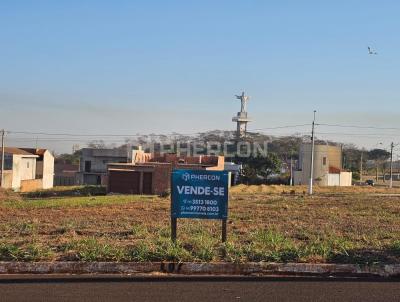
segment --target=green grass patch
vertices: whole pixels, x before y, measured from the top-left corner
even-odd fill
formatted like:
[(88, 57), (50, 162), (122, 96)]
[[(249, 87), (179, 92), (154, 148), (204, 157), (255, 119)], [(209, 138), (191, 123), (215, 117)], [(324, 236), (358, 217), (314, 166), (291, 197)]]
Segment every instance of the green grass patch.
[(297, 261), (299, 258), (299, 249), (291, 239), (276, 231), (270, 230), (258, 230), (253, 233), (249, 244), (245, 250), (246, 254), (246, 258), (250, 261), (267, 261), (280, 262)]
[(91, 196), (106, 195), (106, 187), (102, 186), (59, 186), (61, 187), (56, 187), (49, 189), (42, 190), (38, 190), (33, 192), (22, 193), (23, 196), (29, 198), (43, 198), (59, 196), (64, 196), (62, 197), (71, 196)]
[(63, 248), (64, 252), (70, 255), (72, 254), (76, 255), (77, 259), (81, 261), (121, 261), (126, 259), (125, 249), (113, 245), (105, 242), (101, 242), (97, 239), (93, 237), (87, 238), (73, 241), (67, 244)]
[(52, 251), (48, 248), (34, 243), (28, 244), (24, 246), (19, 246), (15, 244), (7, 243), (0, 243), (0, 261), (40, 261), (51, 260), (54, 255)]
[(17, 202), (12, 202), (4, 201), (0, 203), (0, 206), (19, 209), (40, 208), (57, 208), (80, 207), (92, 207), (108, 205), (113, 205), (124, 204), (132, 202), (144, 202), (151, 201), (155, 198), (154, 196), (138, 195), (108, 195), (106, 196), (75, 197), (63, 198), (32, 199), (25, 199), (21, 201)]

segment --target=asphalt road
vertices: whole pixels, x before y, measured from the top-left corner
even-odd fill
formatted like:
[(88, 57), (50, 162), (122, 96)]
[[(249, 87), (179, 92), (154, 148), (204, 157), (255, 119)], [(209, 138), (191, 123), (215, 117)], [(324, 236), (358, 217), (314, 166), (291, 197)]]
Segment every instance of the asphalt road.
[(375, 280), (312, 279), (268, 278), (215, 278), (211, 277), (203, 278), (172, 278), (155, 277), (148, 278), (112, 277), (65, 277), (27, 276), (23, 277), (4, 276), (0, 278), (0, 301), (98, 301), (191, 301), (282, 301), (364, 301), (400, 301), (400, 282), (393, 280), (389, 281)]

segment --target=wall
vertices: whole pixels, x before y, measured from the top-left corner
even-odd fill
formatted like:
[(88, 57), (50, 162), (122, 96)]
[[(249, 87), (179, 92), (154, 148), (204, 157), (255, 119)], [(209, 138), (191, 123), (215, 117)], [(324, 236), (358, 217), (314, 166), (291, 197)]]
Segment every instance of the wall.
[[(328, 154), (327, 145), (315, 145), (314, 154), (314, 167), (313, 172), (314, 180), (319, 179), (323, 179), (329, 170), (329, 163), (328, 159), (324, 162), (324, 158), (327, 158)], [(303, 172), (302, 179), (302, 183), (308, 184), (309, 180), (310, 173), (311, 155), (311, 144), (303, 144), (300, 149), (300, 159), (301, 169)], [(317, 183), (322, 183), (322, 181), (314, 181)]]
[(10, 189), (12, 188), (12, 184), (13, 174), (12, 170), (5, 170), (3, 173), (3, 183), (1, 185), (2, 188)]
[(47, 150), (46, 150), (43, 156), (43, 160), (41, 163), (42, 167), (43, 189), (48, 189), (53, 187), (54, 175), (54, 158), (52, 154)]
[[(13, 166), (12, 170), (13, 170), (12, 184), (11, 188), (16, 190), (20, 189), (21, 185), (21, 181), (24, 180), (35, 179), (36, 163), (36, 157), (24, 157), (21, 155), (15, 155), (14, 153), (13, 158)], [(29, 164), (29, 169), (28, 166), (28, 162)]]
[(328, 152), (329, 166), (340, 170), (342, 169), (342, 148), (339, 146), (328, 146)]
[(170, 184), (172, 168), (171, 164), (164, 164), (162, 165), (157, 165), (154, 167), (153, 178), (153, 193), (156, 194), (160, 194), (170, 190)]
[[(158, 194), (165, 191), (164, 187), (165, 185), (165, 179), (163, 179), (163, 175), (169, 174), (163, 171), (163, 167), (168, 170), (170, 170), (171, 164), (161, 164), (157, 170), (158, 174), (157, 175), (161, 180), (157, 179), (158, 182), (156, 190), (154, 190), (155, 169), (155, 165), (146, 164), (120, 164), (117, 163), (108, 165), (108, 175), (104, 178), (104, 182), (107, 182), (107, 191), (110, 192), (110, 190), (122, 190), (120, 191), (112, 191), (118, 193), (125, 193), (130, 190), (134, 190), (138, 192), (133, 194), (143, 194), (146, 188), (151, 192), (145, 192), (148, 194)], [(135, 181), (136, 178), (131, 174), (134, 173), (139, 174), (139, 180), (138, 187), (133, 183), (125, 181), (130, 178), (130, 181)], [(145, 178), (143, 173), (150, 173), (152, 179)], [(120, 177), (127, 177), (125, 179), (121, 179)], [(122, 172), (126, 171), (126, 176)]]
[(75, 186), (77, 183), (76, 178), (75, 176), (71, 176), (55, 175), (54, 178), (54, 183), (53, 181), (54, 186)]
[(22, 180), (26, 180), (35, 179), (36, 169), (36, 158), (27, 158), (23, 157), (25, 158), (21, 158), (20, 163), (20, 179)]
[(327, 185), (330, 186), (340, 186), (340, 174), (328, 174), (328, 181)]
[[(322, 181), (318, 183), (318, 185), (325, 186), (352, 186), (352, 172), (340, 172), (340, 174), (330, 173), (325, 175), (322, 179)], [(308, 185), (308, 182), (304, 183), (303, 181), (302, 183), (302, 171), (294, 171), (294, 184), (297, 185)]]
[(352, 172), (341, 172), (340, 175), (340, 186), (352, 186)]
[(56, 186), (73, 186), (78, 184), (77, 177), (76, 175), (78, 171), (80, 165), (74, 164), (54, 163), (54, 178), (53, 185)]
[(88, 173), (90, 174), (82, 174), (83, 176), (82, 182), (80, 182), (80, 184), (93, 185), (101, 185), (101, 174), (92, 174)]
[(42, 183), (42, 179), (32, 179), (28, 180), (21, 180), (21, 184), (20, 191), (23, 192), (28, 192), (35, 191), (41, 189), (42, 189), (43, 185)]

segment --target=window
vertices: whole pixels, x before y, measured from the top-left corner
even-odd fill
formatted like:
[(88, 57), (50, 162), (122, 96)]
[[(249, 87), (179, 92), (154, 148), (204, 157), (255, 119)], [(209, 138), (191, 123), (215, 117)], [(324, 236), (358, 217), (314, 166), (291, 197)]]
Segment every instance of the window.
[[(12, 170), (13, 161), (12, 156), (5, 155), (4, 168), (6, 170)], [(0, 158), (0, 162), (1, 164), (1, 160)]]
[(85, 161), (85, 172), (91, 172), (91, 161)]
[(29, 162), (27, 162), (27, 167), (29, 170)]
[(327, 160), (327, 158), (325, 157), (323, 157), (323, 164), (325, 167)]

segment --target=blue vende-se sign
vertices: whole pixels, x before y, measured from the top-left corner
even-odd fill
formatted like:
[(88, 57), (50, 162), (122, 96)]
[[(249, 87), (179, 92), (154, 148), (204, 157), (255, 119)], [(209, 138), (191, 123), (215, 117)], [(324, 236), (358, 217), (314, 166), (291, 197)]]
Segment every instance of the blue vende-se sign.
[(172, 189), (171, 193), (172, 197), (171, 214), (172, 218), (192, 218), (215, 219), (227, 219), (228, 213), (228, 172), (222, 171), (192, 170), (174, 170), (172, 174)]

